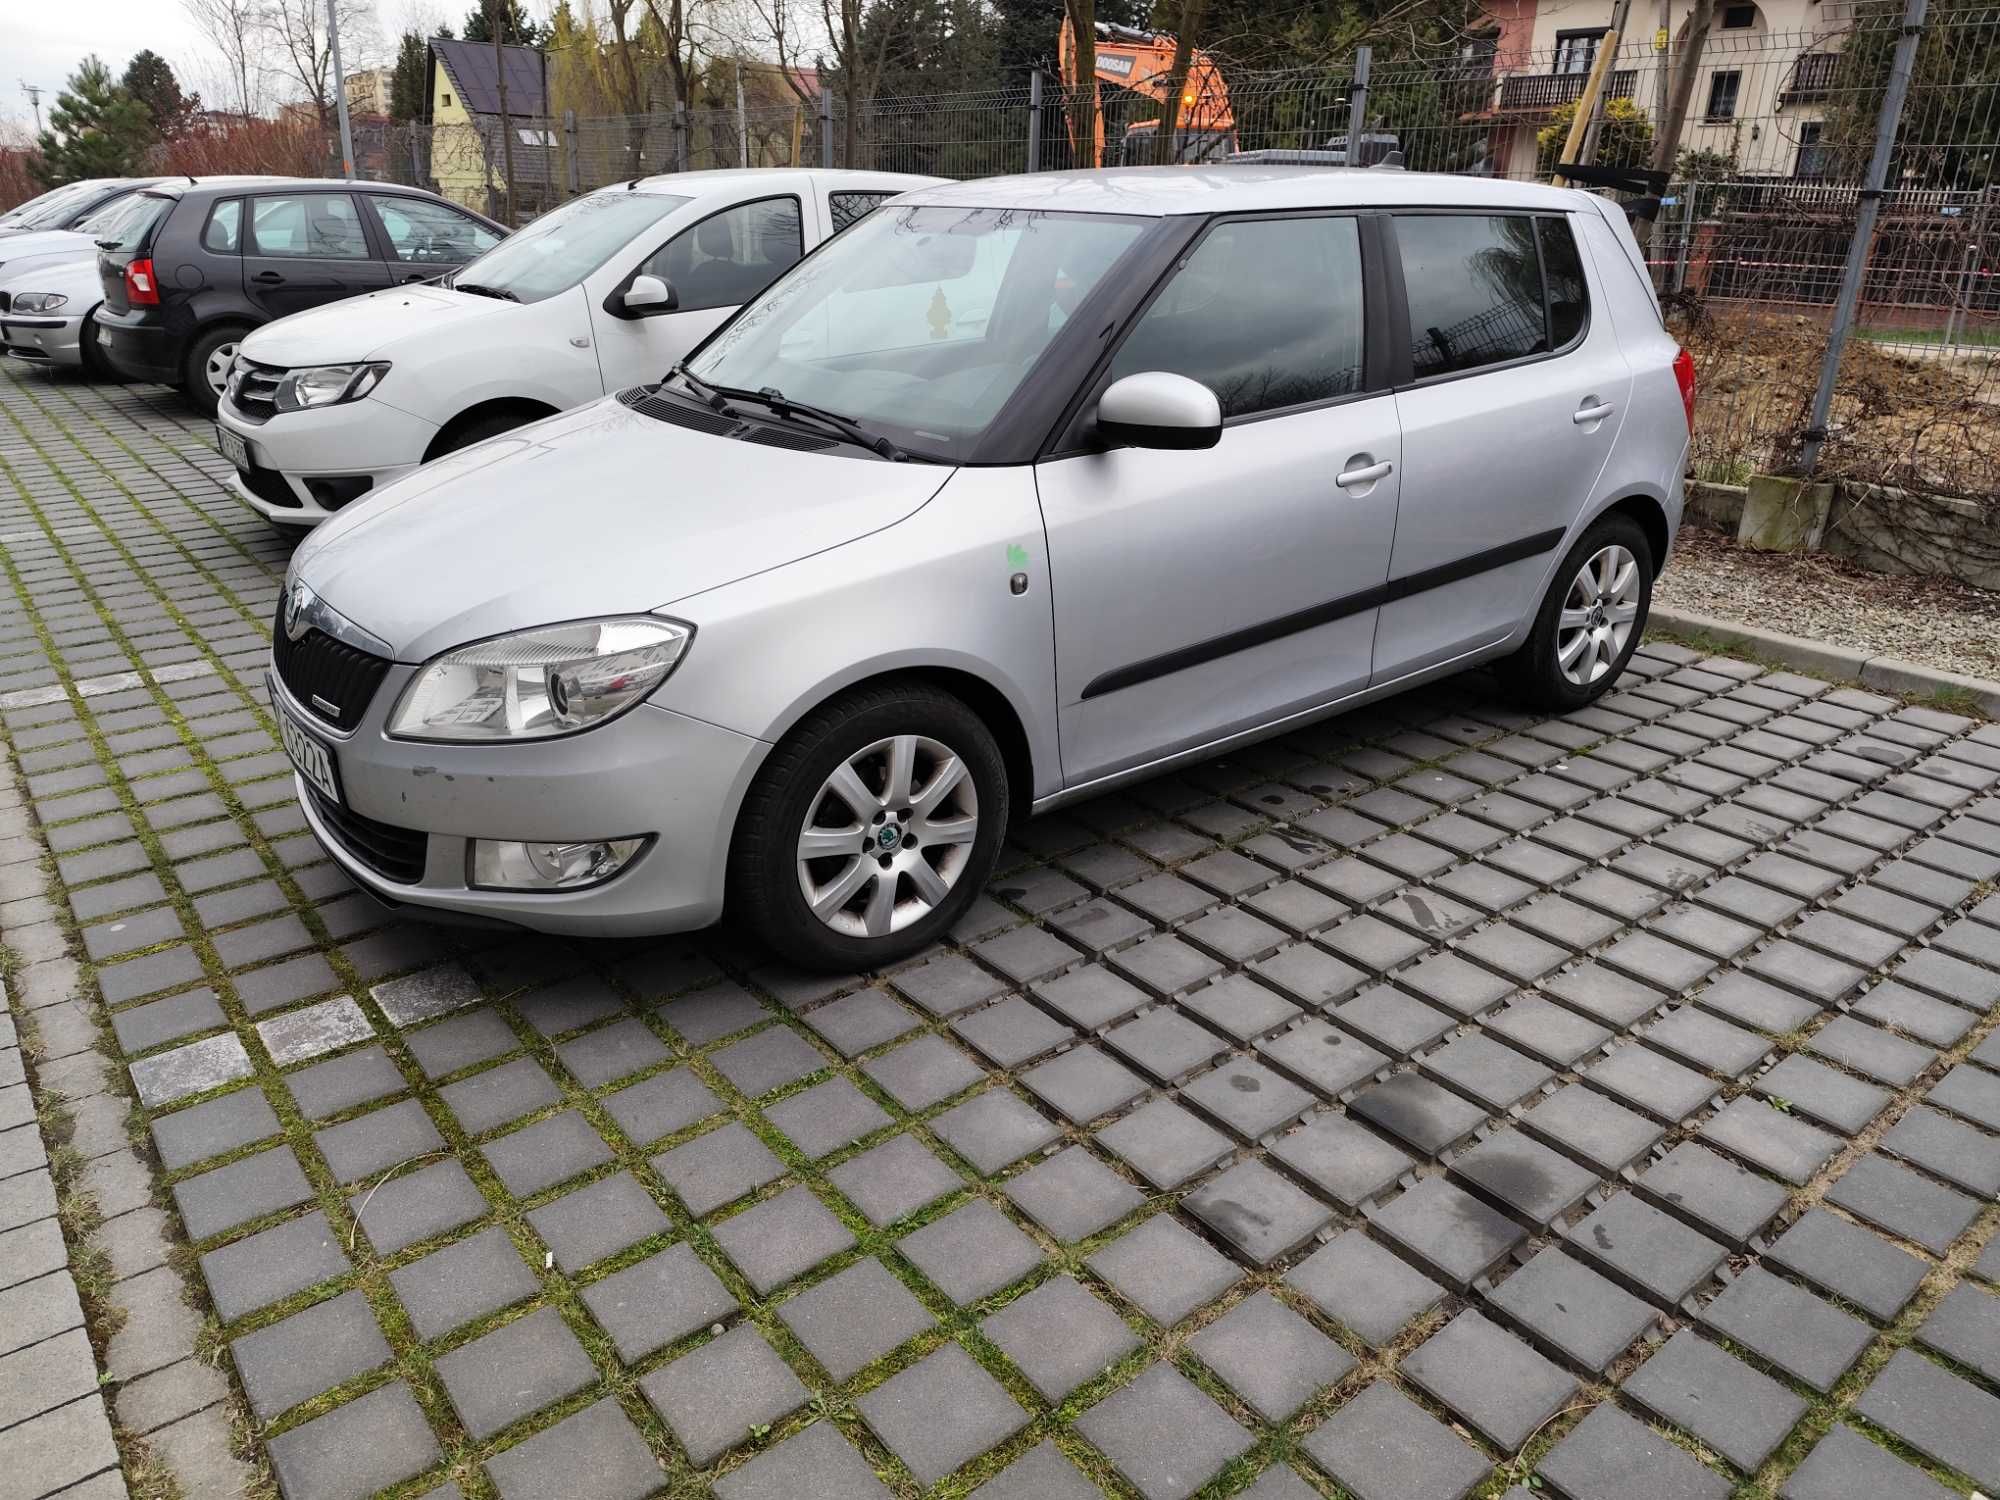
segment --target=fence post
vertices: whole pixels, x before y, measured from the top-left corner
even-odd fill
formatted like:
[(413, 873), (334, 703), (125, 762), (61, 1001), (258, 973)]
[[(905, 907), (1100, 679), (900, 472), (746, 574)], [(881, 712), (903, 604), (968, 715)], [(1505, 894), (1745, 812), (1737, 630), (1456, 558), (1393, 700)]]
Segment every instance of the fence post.
[(1043, 75), (1038, 67), (1030, 67), (1026, 159), (1026, 171), (1033, 173), (1040, 171), (1041, 123), (1043, 88)]
[(687, 172), (689, 168), (688, 116), (685, 102), (677, 99), (674, 104), (673, 119), (676, 171)]
[(580, 166), (578, 154), (577, 119), (574, 109), (566, 109), (563, 113), (563, 125), (566, 191), (570, 197), (578, 196), (580, 190)]
[(1351, 166), (1361, 165), (1362, 157), (1362, 137), (1366, 129), (1366, 104), (1372, 60), (1372, 47), (1364, 44), (1356, 48), (1352, 83), (1350, 89), (1346, 165)]
[(830, 92), (822, 78), (818, 102), (821, 166), (830, 169), (834, 164), (832, 125), (832, 101)]
[(735, 63), (735, 84), (739, 166), (746, 169), (750, 164), (746, 103), (740, 56)]
[(1906, 0), (1903, 21), (1881, 110), (1866, 180), (1858, 196), (1857, 218), (1832, 319), (1829, 340), (1804, 437), (1800, 463), (1802, 476), (1812, 477), (1824, 443), (1841, 357), (1857, 313), (1889, 166), (1911, 78), (1914, 55), (1926, 21), (1928, 0)]

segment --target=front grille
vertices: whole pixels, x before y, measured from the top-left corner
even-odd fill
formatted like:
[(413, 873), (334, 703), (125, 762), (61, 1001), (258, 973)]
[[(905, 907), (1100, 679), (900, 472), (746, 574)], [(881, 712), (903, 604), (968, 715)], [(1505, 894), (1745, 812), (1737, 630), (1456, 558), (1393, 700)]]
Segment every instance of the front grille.
[(420, 831), (404, 829), (372, 820), (328, 799), (308, 782), (305, 790), (320, 821), (346, 852), (386, 879), (399, 884), (415, 884), (421, 880), (426, 864), (428, 835)]
[(618, 393), (619, 401), (642, 415), (693, 430), (716, 436), (732, 434), (741, 424), (739, 420), (708, 409), (689, 407), (677, 401), (661, 397), (650, 388), (636, 387)]
[(0, 312), (5, 312), (9, 310), (11, 306), (11, 293), (4, 290), (0, 290)]
[(280, 616), (274, 627), (273, 656), (278, 676), (296, 700), (316, 716), (342, 730), (353, 730), (359, 723), (391, 663), (385, 659), (341, 642), (317, 629), (308, 630), (297, 642), (288, 638), (283, 624), (281, 603)]
[(239, 354), (231, 378), (231, 403), (246, 421), (259, 425), (267, 421), (275, 414), (275, 394), (280, 381), (287, 372), (285, 368), (259, 364), (243, 359)]
[(257, 467), (239, 468), (237, 472), (245, 487), (268, 504), (281, 508), (302, 509), (302, 504), (287, 482), (277, 472)]

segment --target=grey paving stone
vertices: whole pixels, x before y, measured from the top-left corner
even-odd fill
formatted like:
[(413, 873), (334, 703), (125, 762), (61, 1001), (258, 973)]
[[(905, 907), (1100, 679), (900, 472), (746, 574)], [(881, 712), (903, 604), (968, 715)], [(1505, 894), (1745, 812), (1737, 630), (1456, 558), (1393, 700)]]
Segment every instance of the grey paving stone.
[(261, 1091), (253, 1086), (154, 1119), (150, 1126), (156, 1151), (165, 1170), (174, 1171), (277, 1133), (279, 1121)]
[(1598, 1175), (1518, 1131), (1503, 1128), (1455, 1159), (1451, 1168), (1452, 1174), (1520, 1217), (1546, 1227), (1585, 1199), (1598, 1186)]
[(314, 1140), (336, 1181), (344, 1184), (371, 1177), (398, 1164), (444, 1150), (444, 1143), (419, 1101), (409, 1099), (315, 1133)]
[(1719, 1091), (1718, 1085), (1704, 1074), (1644, 1046), (1630, 1043), (1614, 1047), (1605, 1057), (1584, 1069), (1582, 1076), (1586, 1083), (1668, 1124), (1677, 1124), (1710, 1103)]
[(72, 1328), (82, 1327), (84, 1320), (74, 1281), (66, 1269), (16, 1283), (0, 1293), (0, 1352), (11, 1352)]
[(829, 1180), (876, 1227), (884, 1226), (965, 1186), (962, 1178), (911, 1135), (900, 1134), (831, 1170)]
[(1368, 980), (1367, 973), (1311, 943), (1298, 943), (1250, 965), (1251, 971), (1303, 1007), (1318, 1008), (1351, 993)]
[(748, 1128), (733, 1120), (651, 1159), (651, 1165), (677, 1194), (689, 1212), (698, 1218), (784, 1175), (783, 1165)]
[(141, 1103), (149, 1109), (154, 1109), (251, 1075), (251, 1063), (240, 1039), (230, 1032), (146, 1057), (128, 1066), (132, 1082)]
[(1376, 1382), (1348, 1402), (1303, 1441), (1312, 1459), (1358, 1500), (1458, 1500), (1489, 1472), (1490, 1465), (1478, 1451), (1385, 1382)]
[(1880, 1148), (1989, 1200), (2000, 1193), (2000, 1143), (1986, 1134), (1926, 1106), (1920, 1104), (1910, 1110), (1880, 1138)]
[(1228, 975), (1181, 998), (1178, 1004), (1204, 1021), (1236, 1039), (1239, 1043), (1263, 1036), (1301, 1016), (1300, 1009), (1243, 974)]
[(1472, 1426), (1505, 1453), (1515, 1454), (1569, 1399), (1578, 1387), (1575, 1378), (1475, 1311), (1466, 1310), (1400, 1362), (1399, 1372)]
[(713, 1231), (716, 1242), (761, 1296), (854, 1245), (854, 1238), (805, 1186), (795, 1186), (719, 1223)]
[(1905, 1441), (1919, 1452), (1974, 1479), (1985, 1490), (2000, 1489), (2000, 1400), (1951, 1374), (1908, 1349), (1899, 1350), (1856, 1402), (1853, 1410)]
[(501, 1431), (532, 1412), (585, 1388), (598, 1378), (594, 1365), (555, 1309), (545, 1306), (438, 1358), (434, 1366), (462, 1422), (473, 1437), (483, 1439)]
[(1666, 1052), (1703, 1071), (1730, 1077), (1740, 1077), (1768, 1056), (1770, 1044), (1762, 1035), (1730, 1024), (1697, 1007), (1685, 1004), (1670, 1011), (1640, 1033), (1649, 1045)]
[(1892, 1321), (1915, 1293), (1928, 1268), (1927, 1263), (1824, 1209), (1815, 1208), (1807, 1213), (1766, 1251), (1766, 1260), (1790, 1270), (1881, 1321)]
[(856, 1400), (865, 1422), (926, 1488), (1025, 1426), (1029, 1418), (1004, 1389), (954, 1343), (945, 1345)]
[(311, 1120), (320, 1120), (404, 1090), (407, 1086), (400, 1071), (379, 1046), (371, 1046), (285, 1074), (284, 1081), (301, 1113)]
[(1441, 1080), (1494, 1113), (1504, 1112), (1552, 1082), (1555, 1073), (1549, 1066), (1478, 1032), (1459, 1036), (1421, 1060), (1422, 1071)]
[(46, 1217), (0, 1233), (0, 1294), (67, 1266), (68, 1252), (59, 1223), (54, 1217)]
[(436, 1079), (514, 1051), (522, 1044), (502, 1018), (493, 1011), (484, 1009), (408, 1032), (402, 1040), (428, 1078)]
[(1225, 1292), (1241, 1278), (1243, 1271), (1179, 1223), (1171, 1214), (1155, 1215), (1089, 1257), (1087, 1264), (1155, 1322), (1171, 1326)]
[(944, 1112), (931, 1121), (931, 1127), (940, 1138), (983, 1175), (991, 1175), (1024, 1156), (1040, 1149), (1060, 1137), (1060, 1129), (1005, 1087), (996, 1087)]
[[(734, 983), (721, 983), (678, 996), (659, 1008), (655, 1014), (694, 1046), (705, 1046), (769, 1019), (771, 1013), (754, 997)], [(736, 1055), (744, 1059), (743, 1066), (753, 1070), (778, 1067), (784, 1054), (771, 1042), (764, 1045), (775, 1050), (756, 1047)], [(763, 1090), (746, 1088), (746, 1092), (759, 1092)]]
[(805, 1403), (810, 1394), (752, 1325), (743, 1323), (711, 1342), (644, 1377), (639, 1383), (642, 1393), (667, 1424), (693, 1464), (701, 1468), (745, 1439), (755, 1427), (771, 1424)]
[(890, 982), (901, 993), (935, 1016), (947, 1017), (991, 998), (1006, 988), (1006, 984), (968, 959), (954, 955), (938, 959), (892, 976)]
[(1333, 1219), (1330, 1211), (1258, 1161), (1241, 1162), (1187, 1196), (1182, 1206), (1235, 1247), (1246, 1261), (1261, 1268), (1297, 1249)]
[[(1892, 978), (1977, 1009), (1989, 1009), (2000, 997), (2000, 976), (1934, 947), (1921, 950), (1889, 971)], [(1948, 928), (1938, 941), (1944, 943), (1950, 940), (1953, 929)], [(1974, 926), (1973, 931), (1985, 932), (1989, 929)]]
[(184, 1286), (175, 1272), (161, 1264), (118, 1284), (115, 1295), (126, 1314), (124, 1323), (109, 1339), (104, 1362), (107, 1376), (123, 1382), (182, 1360), (193, 1346), (200, 1330), (199, 1320), (184, 1296)]
[(374, 1037), (374, 1030), (352, 998), (341, 996), (278, 1015), (257, 1024), (258, 1033), (274, 1063), (283, 1068)]
[[(1076, 963), (1083, 955), (1040, 927), (1025, 926), (1003, 934), (978, 945), (974, 950), (979, 959), (1005, 975), (1016, 984), (1024, 984), (1056, 974)], [(1130, 900), (1130, 892), (1120, 893)]]
[(310, 953), (233, 977), (232, 982), (245, 1009), (252, 1015), (262, 1014), (303, 998), (323, 993), (337, 987), (338, 978), (325, 957), (317, 953)]
[(305, 1400), (389, 1362), (393, 1355), (362, 1292), (350, 1291), (231, 1342), (230, 1352), (253, 1413), (263, 1423)]
[(1351, 1112), (1400, 1140), (1424, 1156), (1439, 1156), (1468, 1139), (1487, 1119), (1487, 1109), (1417, 1073), (1402, 1073), (1361, 1092), (1350, 1103)]
[(1001, 1068), (1012, 1069), (1021, 1066), (1075, 1039), (1075, 1033), (1020, 996), (1009, 996), (992, 1005), (961, 1013), (950, 1023), (953, 1032)]
[(459, 966), (447, 964), (374, 986), (369, 993), (393, 1025), (404, 1027), (472, 1005), (480, 999), (478, 985), (471, 975)]
[(1623, 1030), (1664, 1004), (1667, 997), (1659, 991), (1590, 961), (1545, 978), (1539, 986), (1544, 992), (1614, 1030)]
[(1643, 1494), (1650, 1500), (1720, 1500), (1731, 1492), (1730, 1483), (1660, 1435), (1611, 1405), (1599, 1405), (1542, 1459), (1539, 1472), (1570, 1500), (1616, 1500), (1625, 1496)]
[(98, 967), (96, 977), (105, 1002), (114, 1005), (196, 981), (203, 976), (204, 971), (200, 960), (191, 949), (181, 946)]
[(426, 1470), (442, 1457), (427, 1420), (406, 1386), (399, 1380), (342, 1405), (269, 1441), (267, 1450), (287, 1500), (359, 1500)]
[(1886, 1107), (1892, 1097), (1888, 1092), (1807, 1057), (1792, 1053), (1752, 1083), (1756, 1091), (1768, 1098), (1785, 1100), (1798, 1114), (1815, 1119), (1849, 1135), (1858, 1133)]
[(313, 1191), (289, 1147), (279, 1146), (181, 1181), (171, 1190), (189, 1240), (201, 1242), (233, 1227), (309, 1200)]
[(720, 1500), (789, 1500), (809, 1494), (820, 1500), (871, 1500), (892, 1495), (876, 1476), (867, 1459), (840, 1435), (833, 1421), (819, 1421), (769, 1449), (715, 1483), (714, 1492)]
[(529, 1223), (553, 1253), (557, 1265), (570, 1276), (647, 1238), (666, 1233), (672, 1227), (669, 1219), (629, 1172), (620, 1172), (565, 1194), (526, 1215)]
[(877, 1359), (933, 1326), (934, 1320), (915, 1297), (876, 1259), (865, 1259), (779, 1306), (779, 1317), (836, 1382), (844, 1383)]
[(1056, 1276), (983, 1321), (982, 1330), (1018, 1367), (1047, 1402), (1056, 1404), (1138, 1346), (1138, 1341), (1117, 1314), (1070, 1276)]
[(1253, 1059), (1235, 1054), (1211, 1071), (1192, 1080), (1181, 1089), (1180, 1095), (1246, 1140), (1254, 1141), (1296, 1120), (1317, 1102), (1312, 1094)]
[(1968, 1283), (1959, 1283), (1931, 1313), (1917, 1331), (1917, 1340), (1994, 1383), (2000, 1368), (2000, 1297)]
[(1947, 1500), (1953, 1493), (1911, 1465), (1905, 1463), (1848, 1426), (1835, 1426), (1810, 1452), (1781, 1489), (1782, 1500), (1874, 1500), (1892, 1495), (1901, 1500)]
[(685, 1241), (589, 1285), (580, 1294), (595, 1320), (610, 1334), (621, 1360), (630, 1364), (734, 1313), (739, 1304)]
[(218, 1317), (226, 1324), (299, 1291), (344, 1274), (351, 1265), (323, 1212), (316, 1210), (308, 1214), (201, 1255), (199, 1264)]
[(986, 1076), (964, 1053), (939, 1036), (925, 1034), (865, 1064), (863, 1071), (907, 1110), (922, 1110), (966, 1089)]
[[(227, 1377), (206, 1363), (189, 1357), (120, 1385), (114, 1398), (117, 1421), (126, 1431), (148, 1436), (191, 1415), (219, 1406), (230, 1395)], [(202, 1466), (179, 1463), (180, 1437), (193, 1429), (182, 1429), (156, 1453), (185, 1482), (202, 1482), (207, 1476), (196, 1471)], [(89, 1500), (89, 1491), (63, 1493), (66, 1500)], [(122, 1479), (115, 1494), (125, 1494)]]
[[(1391, 1065), (1390, 1056), (1356, 1039), (1352, 1034), (1317, 1017), (1309, 1017), (1296, 1026), (1255, 1043), (1258, 1052), (1329, 1099), (1341, 1099)], [(1415, 1010), (1432, 1015), (1426, 1007), (1416, 1006)]]
[(1078, 1418), (1077, 1428), (1147, 1500), (1182, 1500), (1251, 1446), (1250, 1436), (1186, 1378), (1167, 1365), (1155, 1364)]
[(516, 1198), (526, 1198), (611, 1160), (612, 1152), (578, 1111), (567, 1110), (494, 1140), (481, 1148), (481, 1153), (508, 1192)]
[(586, 1088), (599, 1087), (667, 1060), (673, 1055), (641, 1021), (628, 1017), (563, 1043), (556, 1048), (560, 1060)]
[(1070, 1146), (1008, 1181), (1004, 1189), (1012, 1201), (1059, 1241), (1076, 1241), (1096, 1233), (1136, 1210), (1145, 1201), (1138, 1191), (1080, 1146)]
[(1874, 1338), (1872, 1327), (1757, 1267), (1746, 1268), (1703, 1313), (1704, 1323), (1817, 1390), (1828, 1392)]
[(1344, 1349), (1266, 1291), (1257, 1292), (1191, 1338), (1188, 1345), (1198, 1357), (1268, 1422), (1283, 1423), (1320, 1391), (1342, 1379), (1357, 1363)]
[(1620, 1193), (1575, 1227), (1568, 1241), (1619, 1280), (1661, 1303), (1675, 1306), (1715, 1273), (1728, 1254), (1727, 1247), (1701, 1234), (1629, 1193)]
[(804, 1016), (807, 1024), (846, 1057), (851, 1058), (908, 1033), (918, 1025), (918, 1018), (883, 991), (871, 987), (808, 1011)]
[(1103, 1493), (1068, 1461), (1051, 1441), (1043, 1440), (997, 1475), (972, 1491), (981, 1500), (1095, 1500)]
[(822, 1157), (891, 1124), (891, 1117), (845, 1077), (836, 1076), (765, 1108), (764, 1116), (809, 1157)]
[(1519, 1226), (1442, 1178), (1423, 1179), (1373, 1216), (1375, 1227), (1404, 1247), (1406, 1251), (1452, 1286), (1463, 1291), (1490, 1274), (1527, 1237)]
[(1681, 1328), (1626, 1381), (1623, 1390), (1662, 1418), (1688, 1431), (1746, 1473), (1755, 1473), (1805, 1413), (1806, 1403), (1782, 1385), (1699, 1337), (1691, 1328)]
[(1828, 1200), (1869, 1222), (1920, 1245), (1941, 1257), (1977, 1216), (1979, 1204), (1968, 1196), (1937, 1184), (1908, 1168), (1879, 1155), (1869, 1154), (1852, 1163), (1827, 1191)]
[(1536, 1339), (1580, 1365), (1600, 1373), (1658, 1319), (1657, 1311), (1579, 1261), (1552, 1245), (1539, 1253), (1490, 1294), (1490, 1300)]
[(98, 1390), (98, 1370), (87, 1333), (80, 1327), (0, 1356), (0, 1411), (10, 1425), (32, 1420)]
[(1667, 1156), (1640, 1175), (1637, 1186), (1658, 1204), (1712, 1236), (1741, 1247), (1757, 1236), (1785, 1204), (1786, 1194), (1781, 1187), (1689, 1141), (1674, 1148)]
[(1764, 982), (1742, 971), (1728, 971), (1694, 996), (1694, 1003), (1706, 1010), (1762, 1032), (1780, 1034), (1800, 1028), (1820, 1013), (1820, 1006)]
[(1085, 1032), (1100, 1030), (1152, 1001), (1148, 993), (1102, 965), (1090, 965), (1032, 985), (1034, 996)]
[(1971, 1066), (1960, 1064), (1948, 1071), (1926, 1097), (1928, 1102), (1990, 1130), (2000, 1130), (2000, 1078)]
[(783, 1026), (773, 1026), (722, 1048), (709, 1057), (713, 1065), (746, 1096), (756, 1097), (808, 1076), (827, 1066), (826, 1060), (802, 1038)]
[(1615, 1033), (1593, 1021), (1534, 995), (1519, 997), (1485, 1022), (1487, 1029), (1557, 1068), (1569, 1068), (1610, 1041)]
[(1022, 1074), (1019, 1081), (1041, 1100), (1076, 1124), (1082, 1124), (1124, 1106), (1147, 1091), (1147, 1081), (1094, 1046), (1080, 1046), (1059, 1054)]
[(462, 1166), (453, 1159), (402, 1173), (349, 1196), (350, 1207), (377, 1253), (385, 1256), (485, 1215), (488, 1205)]
[(1662, 1126), (1581, 1084), (1567, 1084), (1533, 1106), (1521, 1117), (1524, 1128), (1608, 1176), (1624, 1172), (1656, 1145), (1665, 1133)]
[(1021, 1279), (1041, 1263), (1041, 1254), (1034, 1242), (988, 1202), (980, 1198), (905, 1236), (895, 1247), (904, 1258), (960, 1307), (967, 1306)]
[(1193, 1022), (1170, 1006), (1161, 1006), (1104, 1033), (1104, 1042), (1139, 1070), (1169, 1085), (1181, 1080), (1228, 1052), (1228, 1043), (1208, 1029)]
[(657, 1491), (662, 1473), (652, 1451), (613, 1398), (605, 1398), (487, 1460), (486, 1468), (503, 1500), (638, 1500)]
[(676, 1068), (603, 1096), (602, 1103), (624, 1134), (635, 1144), (644, 1145), (681, 1130), (721, 1110), (722, 1103), (688, 1068)]
[(1415, 1165), (1414, 1158), (1341, 1115), (1329, 1113), (1318, 1116), (1301, 1129), (1282, 1136), (1271, 1144), (1271, 1154), (1352, 1213), (1381, 1196)]
[(1933, 1047), (1947, 1048), (1955, 1045), (1979, 1019), (1975, 1013), (1924, 994), (1891, 980), (1879, 984), (1865, 994), (1852, 1008), (1854, 1013), (1907, 1034)]
[(112, 1012), (110, 1019), (120, 1047), (128, 1054), (138, 1053), (196, 1033), (221, 1027), (228, 1022), (212, 989), (204, 987)]
[(1765, 1102), (1744, 1095), (1731, 1102), (1701, 1126), (1700, 1138), (1794, 1185), (1803, 1185), (1845, 1145), (1840, 1138), (1775, 1109)]
[(504, 1231), (491, 1227), (391, 1272), (389, 1279), (419, 1338), (429, 1342), (473, 1320), (531, 1295), (539, 1284)]

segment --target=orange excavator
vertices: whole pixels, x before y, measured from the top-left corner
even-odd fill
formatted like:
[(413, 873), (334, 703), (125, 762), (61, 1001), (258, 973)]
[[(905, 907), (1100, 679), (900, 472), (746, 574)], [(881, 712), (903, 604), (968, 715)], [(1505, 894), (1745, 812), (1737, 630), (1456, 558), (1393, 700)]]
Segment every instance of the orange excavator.
[[(1094, 138), (1087, 146), (1079, 140), (1072, 120), (1070, 137), (1078, 162), (1096, 166), (1221, 160), (1236, 152), (1235, 124), (1228, 89), (1211, 55), (1192, 48), (1171, 151), (1161, 155), (1159, 144), (1160, 119), (1133, 122), (1107, 155), (1102, 104), (1093, 110)], [(1094, 79), (1166, 104), (1172, 77), (1176, 39), (1172, 35), (1098, 22), (1096, 28)], [(1081, 83), (1073, 27), (1066, 15), (1058, 37), (1058, 68), (1065, 88), (1076, 89)]]

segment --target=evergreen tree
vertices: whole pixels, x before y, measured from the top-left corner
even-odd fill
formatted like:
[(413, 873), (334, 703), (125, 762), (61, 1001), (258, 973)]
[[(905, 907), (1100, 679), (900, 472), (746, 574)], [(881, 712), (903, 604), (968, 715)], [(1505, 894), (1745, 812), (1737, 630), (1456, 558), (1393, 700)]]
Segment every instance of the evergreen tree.
[[(546, 39), (546, 34), (541, 26), (525, 13), (520, 0), (496, 0), (501, 16), (501, 39), (504, 44), (541, 47)], [(491, 43), (493, 39), (492, 18), (496, 5), (489, 0), (481, 0), (466, 17), (462, 39), (472, 42)]]
[(107, 66), (94, 54), (83, 61), (52, 109), (48, 128), (37, 138), (41, 157), (34, 170), (47, 187), (86, 178), (136, 175), (151, 135), (151, 122), (146, 106), (115, 83)]
[(405, 32), (401, 38), (391, 80), (390, 114), (393, 120), (402, 122), (423, 118), (430, 85), (430, 51), (425, 39), (414, 30)]
[(132, 58), (121, 81), (122, 89), (147, 107), (155, 138), (170, 142), (184, 134), (201, 106), (199, 95), (184, 94), (171, 67), (164, 58), (147, 48)]

